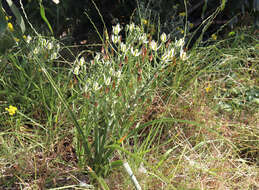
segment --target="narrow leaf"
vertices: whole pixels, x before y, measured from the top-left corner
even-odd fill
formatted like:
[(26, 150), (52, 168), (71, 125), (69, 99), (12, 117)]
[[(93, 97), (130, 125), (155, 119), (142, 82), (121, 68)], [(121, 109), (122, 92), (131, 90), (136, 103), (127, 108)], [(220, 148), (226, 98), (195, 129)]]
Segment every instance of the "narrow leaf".
[(23, 18), (18, 9), (15, 5), (12, 0), (6, 0), (8, 4), (16, 18), (16, 23), (18, 24), (21, 29), (22, 33), (26, 32), (25, 31), (25, 24)]
[(221, 0), (221, 11), (223, 11), (225, 7), (226, 3), (226, 0)]
[(53, 35), (53, 31), (51, 26), (47, 18), (46, 19), (45, 10), (42, 4), (40, 2), (40, 13), (42, 18), (48, 26), (48, 27), (50, 30)]

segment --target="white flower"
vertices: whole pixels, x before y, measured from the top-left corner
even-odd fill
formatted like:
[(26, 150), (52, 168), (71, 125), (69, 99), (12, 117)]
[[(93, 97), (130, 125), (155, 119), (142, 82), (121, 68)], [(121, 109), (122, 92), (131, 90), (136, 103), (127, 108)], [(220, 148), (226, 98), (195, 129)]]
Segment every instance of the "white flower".
[(165, 62), (167, 62), (171, 60), (175, 55), (175, 50), (173, 47), (172, 49), (164, 53), (161, 59)]
[(47, 40), (46, 39), (42, 39), (41, 42), (40, 42), (43, 47), (46, 47), (47, 43)]
[(58, 55), (57, 52), (55, 52), (51, 54), (50, 59), (52, 60), (57, 59)]
[(134, 22), (133, 24), (132, 22), (129, 26), (129, 31), (132, 32), (134, 30), (135, 26)]
[(132, 55), (136, 57), (140, 55), (141, 53), (142, 52), (137, 49), (134, 50), (132, 46), (131, 48), (131, 51)]
[(121, 71), (120, 70), (116, 72), (116, 75), (119, 79), (121, 76)]
[(56, 45), (56, 51), (59, 52), (60, 48), (60, 44), (58, 42)]
[(125, 53), (127, 49), (126, 50), (127, 47), (125, 46), (127, 45), (122, 42), (120, 45), (121, 50), (124, 54)]
[(148, 43), (147, 38), (147, 36), (145, 32), (144, 34), (139, 37), (139, 40), (143, 42), (144, 43)]
[(112, 37), (112, 41), (114, 44), (118, 44), (116, 43), (120, 42), (120, 37), (116, 35), (112, 35), (111, 39)]
[(162, 56), (162, 58), (161, 58), (163, 62), (168, 62), (170, 59), (168, 55), (168, 52), (165, 52)]
[(188, 59), (188, 58), (185, 51), (182, 49), (180, 51), (180, 58), (184, 61)]
[(59, 4), (59, 0), (52, 0), (55, 4)]
[(184, 38), (179, 39), (178, 41), (176, 41), (175, 45), (178, 47), (183, 47), (184, 43)]
[(96, 91), (100, 89), (102, 87), (100, 86), (99, 86), (98, 82), (95, 81), (93, 85), (94, 92), (95, 91)]
[(33, 51), (34, 54), (38, 54), (39, 52), (39, 48), (37, 46)]
[(107, 86), (109, 85), (111, 81), (111, 77), (110, 76), (106, 78), (105, 74), (104, 77), (104, 81)]
[(175, 56), (175, 49), (173, 47), (170, 51), (169, 49), (168, 55), (171, 59), (172, 58)]
[(47, 45), (47, 49), (49, 50), (53, 49), (53, 43), (51, 42), (50, 41)]
[(119, 33), (122, 29), (118, 23), (115, 27), (113, 25), (113, 34), (118, 35)]
[(135, 29), (137, 32), (140, 32), (141, 30), (139, 26), (136, 26)]
[(84, 65), (85, 61), (84, 57), (81, 57), (79, 61), (79, 65), (82, 66)]
[(74, 68), (73, 72), (75, 75), (79, 75), (80, 66), (78, 65)]
[(157, 46), (157, 44), (153, 39), (150, 43), (150, 48), (155, 51), (156, 51), (160, 48)]
[(100, 53), (96, 53), (96, 57), (95, 55), (94, 59), (97, 63), (98, 62), (100, 58)]
[(33, 38), (29, 35), (27, 36), (25, 41), (27, 42), (25, 43), (30, 43), (30, 42), (32, 39)]
[(166, 42), (167, 41), (167, 37), (165, 33), (162, 33), (161, 37), (160, 35), (160, 38), (162, 42)]

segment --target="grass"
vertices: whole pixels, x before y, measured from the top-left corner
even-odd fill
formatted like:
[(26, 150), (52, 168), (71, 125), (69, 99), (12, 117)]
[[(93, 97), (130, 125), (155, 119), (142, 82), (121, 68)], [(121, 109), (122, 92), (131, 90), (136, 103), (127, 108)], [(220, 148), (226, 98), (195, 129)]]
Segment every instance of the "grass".
[[(172, 42), (171, 44), (158, 41), (161, 46), (158, 51), (143, 40), (143, 31), (135, 26), (127, 30), (125, 40), (126, 50), (117, 41), (121, 28), (114, 28), (112, 39), (103, 44), (102, 53), (91, 52), (93, 59), (87, 59), (84, 52), (74, 55), (72, 63), (60, 55), (69, 49), (54, 39), (36, 36), (28, 43), (22, 40), (1, 56), (0, 77), (0, 189), (135, 189), (129, 177), (121, 163), (128, 162), (143, 189), (259, 189), (259, 120), (258, 45), (256, 34), (251, 28), (237, 28), (234, 34), (218, 41), (211, 39), (209, 45), (201, 45), (187, 52), (187, 59), (181, 59), (183, 45)], [(10, 116), (5, 109), (10, 105), (17, 107), (16, 113)], [(174, 56), (169, 56), (170, 47), (175, 49)], [(161, 58), (165, 53), (169, 54), (163, 64)], [(135, 49), (142, 50), (140, 55)]]

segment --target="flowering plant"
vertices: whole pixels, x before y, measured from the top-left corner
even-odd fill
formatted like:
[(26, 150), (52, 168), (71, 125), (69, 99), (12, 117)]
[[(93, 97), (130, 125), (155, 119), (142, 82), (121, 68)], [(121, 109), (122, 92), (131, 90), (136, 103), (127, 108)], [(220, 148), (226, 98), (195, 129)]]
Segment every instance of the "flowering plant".
[[(167, 35), (163, 33), (159, 41), (147, 39), (147, 34), (138, 26), (132, 23), (125, 27), (125, 38), (121, 37), (122, 27), (118, 24), (113, 27), (113, 32), (109, 41), (110, 46), (104, 45), (101, 52), (96, 54), (92, 60), (87, 60), (83, 57), (77, 58), (74, 63), (71, 71), (76, 78), (78, 87), (77, 95), (82, 101), (82, 105), (79, 109), (78, 114), (83, 113), (79, 117), (84, 119), (81, 119), (82, 130), (86, 138), (92, 136), (91, 130), (94, 136), (92, 142), (88, 146), (93, 148), (93, 152), (88, 162), (94, 171), (102, 174), (106, 172), (104, 165), (108, 168), (113, 150), (105, 146), (115, 143), (116, 144), (121, 137), (131, 138), (130, 127), (137, 122), (143, 109), (147, 106), (146, 101), (152, 101), (156, 88), (164, 81), (158, 80), (159, 76), (163, 75), (167, 67), (174, 63), (178, 56), (184, 57), (181, 52), (183, 48), (183, 39), (173, 44), (167, 40)], [(82, 159), (81, 162), (85, 162), (84, 151), (82, 146), (77, 150)], [(79, 138), (77, 144), (81, 143)]]

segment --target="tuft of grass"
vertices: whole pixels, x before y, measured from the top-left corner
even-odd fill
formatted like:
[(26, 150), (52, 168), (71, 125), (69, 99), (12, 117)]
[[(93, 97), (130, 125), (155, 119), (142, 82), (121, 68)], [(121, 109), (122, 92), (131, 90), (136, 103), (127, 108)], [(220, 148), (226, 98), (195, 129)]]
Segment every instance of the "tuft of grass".
[[(32, 36), (30, 42), (21, 39), (18, 44), (1, 56), (0, 95), (0, 188), (7, 189), (62, 189), (75, 188), (88, 189), (92, 188), (113, 189), (133, 189), (133, 185), (122, 167), (123, 160), (128, 162), (143, 189), (258, 189), (259, 125), (258, 116), (258, 41), (251, 31), (239, 29), (227, 39), (211, 41), (210, 46), (197, 46), (188, 52), (184, 52), (184, 38), (171, 42), (158, 38), (157, 42), (148, 38), (142, 28), (131, 23), (123, 31), (120, 25), (114, 26), (111, 36), (105, 36), (102, 52), (93, 52), (93, 59), (84, 56), (86, 51), (74, 56), (74, 61), (69, 61), (61, 56), (60, 50), (67, 48), (54, 39), (41, 36)], [(10, 115), (6, 109), (10, 105), (17, 107), (16, 112)], [(122, 31), (125, 37), (121, 37)]]

